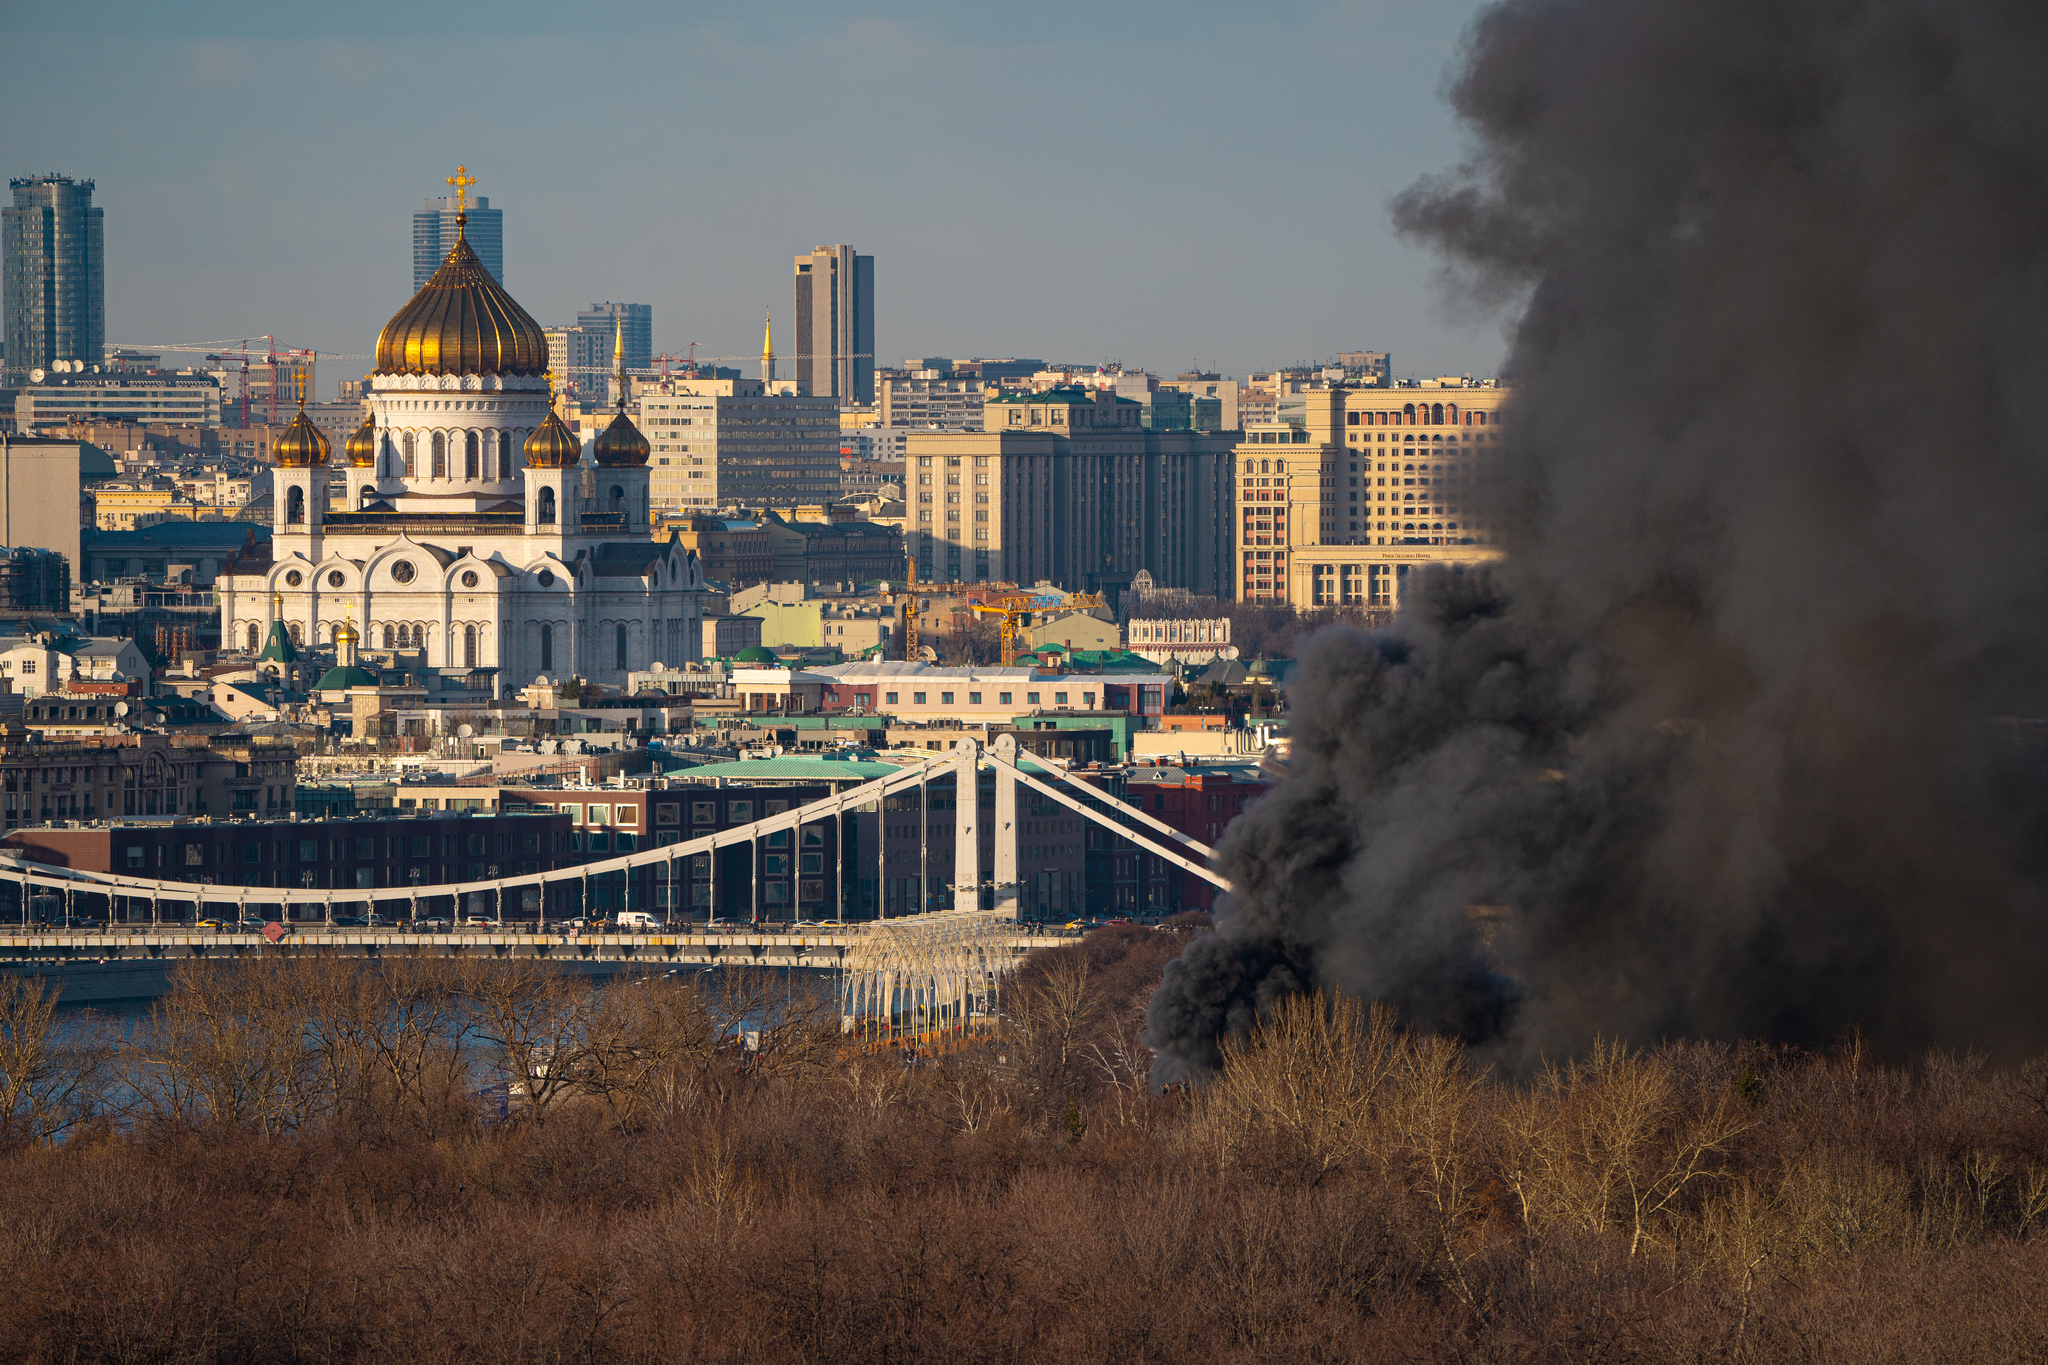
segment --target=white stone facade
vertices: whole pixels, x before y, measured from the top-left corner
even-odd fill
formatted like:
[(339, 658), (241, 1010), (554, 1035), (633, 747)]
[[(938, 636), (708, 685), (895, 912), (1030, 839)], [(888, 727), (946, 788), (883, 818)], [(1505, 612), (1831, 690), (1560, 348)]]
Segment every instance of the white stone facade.
[(347, 470), (349, 513), (325, 514), (313, 492), (325, 470), (277, 469), (271, 562), (221, 579), (224, 644), (260, 649), (277, 603), (295, 641), (325, 646), (344, 620), (360, 628), (364, 652), (423, 651), (428, 669), (495, 669), (499, 697), (544, 675), (624, 686), (628, 672), (700, 658), (702, 573), (695, 556), (673, 541), (657, 542), (649, 531), (645, 467), (527, 469), (523, 446), (547, 413), (546, 381), (538, 376), (377, 375), (367, 400), (379, 437), (374, 467)]

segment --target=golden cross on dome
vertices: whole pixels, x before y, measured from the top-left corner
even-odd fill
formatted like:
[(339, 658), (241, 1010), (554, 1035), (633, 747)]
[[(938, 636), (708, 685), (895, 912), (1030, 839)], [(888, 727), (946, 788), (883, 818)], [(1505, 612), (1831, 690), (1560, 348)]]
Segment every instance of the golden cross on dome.
[(456, 175), (446, 178), (445, 183), (455, 187), (458, 200), (458, 212), (466, 212), (466, 194), (468, 188), (478, 183), (476, 178), (469, 176), (465, 166), (458, 166)]

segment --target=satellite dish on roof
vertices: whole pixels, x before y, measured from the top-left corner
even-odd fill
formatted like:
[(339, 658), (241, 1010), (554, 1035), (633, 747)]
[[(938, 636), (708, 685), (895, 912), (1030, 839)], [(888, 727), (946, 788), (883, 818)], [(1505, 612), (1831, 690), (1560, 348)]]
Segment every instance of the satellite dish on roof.
[(39, 384), (43, 382), (47, 376), (46, 372), (42, 367), (31, 368), (29, 374), (30, 382), (34, 384)]
[(124, 717), (129, 714), (130, 708), (125, 701), (116, 703), (114, 710), (117, 717)]
[(651, 664), (651, 671), (658, 672), (662, 672), (667, 671), (662, 661), (656, 660)]
[(146, 720), (151, 724), (163, 724), (166, 720), (165, 714), (159, 711), (152, 711), (148, 713)]
[(472, 726), (466, 723), (459, 726), (457, 733), (458, 737), (465, 739), (470, 738), (474, 736), (474, 731)]

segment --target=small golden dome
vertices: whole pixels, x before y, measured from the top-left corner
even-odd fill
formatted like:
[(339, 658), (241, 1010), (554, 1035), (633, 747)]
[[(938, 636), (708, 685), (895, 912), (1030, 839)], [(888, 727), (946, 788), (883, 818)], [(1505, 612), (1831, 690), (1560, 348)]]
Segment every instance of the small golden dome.
[(542, 326), (513, 299), (483, 265), (466, 241), (466, 216), (458, 215), (458, 240), (425, 286), (385, 325), (376, 345), (375, 371), (381, 374), (540, 375), (548, 368), (548, 345)]
[(334, 643), (357, 643), (361, 639), (357, 630), (350, 621), (346, 620), (335, 628), (333, 636)]
[(284, 433), (272, 445), (272, 457), (276, 466), (282, 468), (305, 468), (327, 464), (330, 447), (328, 440), (310, 421), (302, 408)]
[(556, 412), (550, 407), (541, 426), (528, 437), (524, 445), (526, 467), (540, 469), (572, 468), (581, 461), (581, 444), (562, 422)]
[(611, 468), (645, 466), (652, 446), (624, 412), (620, 411), (612, 422), (593, 444), (593, 458), (599, 466)]
[(350, 437), (345, 444), (344, 453), (350, 465), (356, 468), (374, 468), (376, 462), (377, 440), (373, 417), (366, 415), (362, 424)]

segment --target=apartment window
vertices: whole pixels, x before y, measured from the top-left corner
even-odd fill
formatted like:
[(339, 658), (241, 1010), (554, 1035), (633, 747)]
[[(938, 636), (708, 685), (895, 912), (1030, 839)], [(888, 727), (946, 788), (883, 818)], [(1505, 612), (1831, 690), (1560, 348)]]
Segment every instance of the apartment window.
[(729, 819), (734, 823), (747, 823), (753, 819), (753, 802), (745, 800), (737, 800), (729, 803)]
[(898, 704), (898, 693), (891, 691), (884, 694), (884, 703), (890, 705)]
[(692, 824), (706, 824), (715, 823), (715, 803), (708, 801), (697, 801), (691, 803), (692, 817)]
[(980, 705), (982, 701), (982, 696), (980, 692), (968, 692), (968, 705)]
[(622, 805), (617, 808), (616, 823), (623, 826), (633, 826), (638, 824), (638, 808), (634, 806)]
[(1094, 702), (1095, 698), (1093, 693), (1082, 693), (1082, 704), (1084, 708), (1091, 709), (1094, 707)]
[(1060, 706), (1065, 706), (1068, 701), (1068, 695), (1065, 691), (1054, 692), (1054, 704)]
[(1026, 705), (1040, 705), (1040, 694), (1037, 692), (1026, 692)]
[(1000, 692), (998, 695), (998, 704), (1006, 706), (1012, 704), (1012, 693), (1008, 692)]
[(954, 704), (954, 695), (951, 691), (941, 692), (941, 705), (949, 706)]
[(912, 693), (912, 705), (922, 705), (926, 704), (926, 693), (921, 691)]

